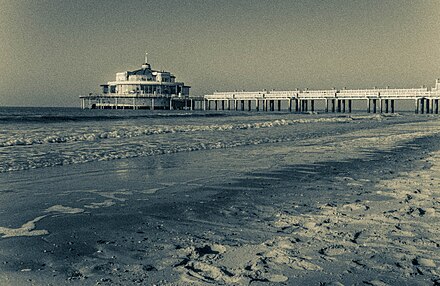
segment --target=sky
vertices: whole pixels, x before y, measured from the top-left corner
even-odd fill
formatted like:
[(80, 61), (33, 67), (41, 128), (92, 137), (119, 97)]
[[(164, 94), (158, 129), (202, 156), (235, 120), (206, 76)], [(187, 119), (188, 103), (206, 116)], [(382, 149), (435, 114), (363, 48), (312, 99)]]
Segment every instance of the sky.
[(137, 69), (143, 63), (145, 51), (149, 52), (149, 61), (154, 69), (171, 71), (180, 80), (191, 86), (191, 95), (204, 95), (215, 91), (276, 89), (283, 90), (302, 88), (319, 89), (323, 88), (408, 87), (433, 86), (436, 78), (440, 78), (440, 0), (274, 0), (270, 1), (178, 0), (149, 1), (145, 0), (68, 0), (0, 0), (0, 106), (80, 106), (79, 95), (99, 91), (99, 85), (115, 79), (115, 72)]

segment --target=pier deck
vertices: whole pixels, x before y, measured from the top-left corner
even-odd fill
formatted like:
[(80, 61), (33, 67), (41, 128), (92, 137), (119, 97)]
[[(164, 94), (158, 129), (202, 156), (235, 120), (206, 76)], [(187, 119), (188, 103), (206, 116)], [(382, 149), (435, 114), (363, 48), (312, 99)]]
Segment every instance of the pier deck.
[[(395, 113), (396, 100), (415, 100), (415, 113), (433, 113), (438, 114), (439, 109), (440, 89), (440, 81), (437, 79), (435, 87), (430, 90), (424, 87), (420, 88), (415, 88), (397, 89), (393, 88), (371, 89), (348, 89), (312, 90), (274, 91), (236, 92), (215, 92), (212, 94), (204, 96), (205, 103), (203, 109), (208, 110), (252, 110), (275, 111), (276, 108), (280, 112), (282, 102), (287, 102), (289, 111), (302, 112), (311, 111), (315, 111), (315, 101), (324, 101), (325, 112), (351, 112), (352, 108), (353, 100), (366, 100), (366, 111), (376, 113), (376, 112)], [(213, 108), (210, 103), (214, 103)], [(277, 108), (274, 107), (277, 102)]]

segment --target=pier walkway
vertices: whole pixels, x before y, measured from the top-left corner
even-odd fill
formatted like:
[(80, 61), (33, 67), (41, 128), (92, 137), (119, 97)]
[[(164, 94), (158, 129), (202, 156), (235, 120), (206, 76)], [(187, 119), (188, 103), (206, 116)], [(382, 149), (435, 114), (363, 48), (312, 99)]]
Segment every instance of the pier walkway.
[(282, 102), (287, 102), (288, 110), (298, 112), (315, 111), (316, 101), (320, 101), (324, 103), (325, 112), (351, 112), (354, 101), (364, 100), (367, 112), (394, 113), (396, 108), (396, 101), (401, 100), (414, 100), (416, 113), (433, 113), (438, 114), (439, 110), (440, 88), (440, 79), (437, 79), (435, 87), (430, 90), (426, 87), (401, 89), (392, 88), (356, 89), (304, 90), (282, 91), (265, 91), (247, 92), (243, 91), (239, 92), (215, 92), (212, 94), (204, 96), (204, 110), (246, 110), (281, 111), (282, 107)]

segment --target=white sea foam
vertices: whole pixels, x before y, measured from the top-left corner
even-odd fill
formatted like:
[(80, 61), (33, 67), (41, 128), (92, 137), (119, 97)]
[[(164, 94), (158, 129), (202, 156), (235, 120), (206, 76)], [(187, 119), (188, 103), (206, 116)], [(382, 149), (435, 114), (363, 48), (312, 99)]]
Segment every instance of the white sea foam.
[(3, 234), (2, 238), (16, 237), (23, 236), (37, 236), (49, 234), (47, 230), (35, 230), (36, 226), (35, 224), (39, 221), (46, 217), (46, 215), (45, 215), (37, 217), (23, 224), (21, 227), (17, 228), (0, 227), (0, 234)]
[(54, 206), (47, 208), (45, 211), (47, 214), (48, 212), (55, 213), (72, 214), (76, 214), (84, 212), (84, 209), (78, 208), (74, 208), (61, 205), (54, 205)]
[(10, 134), (5, 138), (0, 138), (0, 147), (18, 146), (40, 144), (65, 143), (83, 141), (100, 141), (113, 138), (128, 138), (153, 135), (171, 133), (203, 132), (204, 131), (223, 131), (258, 128), (266, 128), (303, 123), (330, 122), (346, 122), (354, 119), (351, 117), (338, 117), (334, 118), (302, 119), (291, 120), (281, 119), (277, 120), (247, 123), (231, 124), (195, 125), (175, 125), (171, 126), (163, 125), (159, 125), (148, 127), (139, 126), (119, 127), (117, 129), (103, 130), (90, 130), (86, 129), (74, 130), (71, 129), (67, 131), (64, 129), (55, 131), (43, 130), (38, 131), (31, 134), (23, 134), (20, 132)]
[(88, 205), (83, 206), (86, 208), (92, 209), (96, 209), (101, 208), (114, 206), (116, 204), (113, 200), (109, 199), (102, 202), (93, 202)]
[[(258, 121), (254, 118), (222, 119), (220, 124), (215, 124), (218, 118), (192, 120), (191, 124), (177, 124), (161, 121), (156, 121), (149, 125), (144, 120), (119, 123), (105, 121), (90, 128), (90, 122), (58, 125), (42, 126), (38, 125), (25, 128), (11, 128), (6, 132), (0, 133), (0, 172), (4, 172), (63, 165), (147, 156), (213, 149), (228, 148), (251, 145), (291, 141), (299, 137), (292, 128), (297, 125), (320, 123), (343, 123), (355, 120), (379, 120), (382, 116), (349, 116), (313, 118), (289, 118), (270, 120), (269, 116)], [(287, 126), (292, 126), (291, 130), (284, 130)], [(270, 132), (264, 130), (274, 130)]]

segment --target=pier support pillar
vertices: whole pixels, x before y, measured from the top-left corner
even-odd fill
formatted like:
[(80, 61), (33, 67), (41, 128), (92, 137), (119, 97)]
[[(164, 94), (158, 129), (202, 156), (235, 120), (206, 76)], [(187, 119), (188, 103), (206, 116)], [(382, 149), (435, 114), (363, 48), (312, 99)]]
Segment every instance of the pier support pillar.
[(383, 111), (383, 100), (381, 99), (379, 99), (379, 108), (381, 114)]
[(278, 100), (278, 111), (281, 111), (281, 100)]
[(346, 111), (346, 100), (344, 100), (346, 99), (342, 100), (342, 112), (345, 113)]
[(373, 113), (377, 113), (377, 99), (372, 99), (373, 103)]
[(420, 102), (418, 98), (416, 98), (415, 101), (415, 114), (418, 114), (419, 112), (419, 108)]
[(300, 105), (299, 104), (299, 100), (298, 99), (294, 99), (295, 103), (295, 112), (299, 112)]
[(257, 98), (255, 103), (256, 107), (256, 111), (259, 111), (259, 101)]
[(426, 114), (429, 114), (430, 112), (430, 99), (426, 99)]
[(288, 102), (289, 106), (289, 112), (292, 112), (292, 99), (289, 99), (289, 104)]
[(218, 101), (216, 100), (215, 99), (214, 104), (215, 108), (214, 108), (217, 112), (218, 108)]
[(315, 101), (313, 100), (311, 100), (311, 111), (314, 112), (315, 108)]
[(240, 100), (240, 110), (243, 111), (245, 110), (245, 101), (244, 100)]
[(337, 102), (337, 112), (339, 112), (340, 114), (341, 110), (341, 100), (338, 99)]
[(425, 99), (423, 98), (421, 99), (420, 100), (420, 108), (421, 114), (424, 114), (424, 111), (425, 107), (424, 109), (425, 103), (424, 105), (425, 101), (424, 103)]
[(274, 100), (270, 100), (269, 102), (270, 106), (270, 111), (274, 111), (275, 109), (274, 104), (275, 106)]
[(368, 97), (367, 102), (367, 112), (370, 113), (371, 111), (371, 101)]
[(222, 110), (225, 110), (225, 102), (223, 99), (221, 102), (221, 106)]
[(439, 110), (439, 101), (440, 100), (436, 99), (434, 101), (434, 107), (435, 105), (434, 110), (435, 114), (438, 114)]
[(385, 99), (385, 113), (389, 113), (389, 100), (387, 99)]
[(151, 101), (151, 110), (154, 110), (155, 106), (154, 108), (154, 98), (152, 98)]
[(325, 112), (328, 113), (329, 109), (328, 103), (328, 99), (325, 99)]
[(395, 113), (395, 100), (393, 99), (390, 100), (391, 109), (391, 113)]
[(335, 99), (333, 99), (331, 100), (332, 108), (333, 109), (331, 109), (334, 114), (335, 110)]
[(352, 111), (352, 101), (350, 98), (348, 101), (348, 112), (351, 113)]
[(251, 111), (251, 105), (252, 101), (250, 100), (248, 100), (248, 111)]

